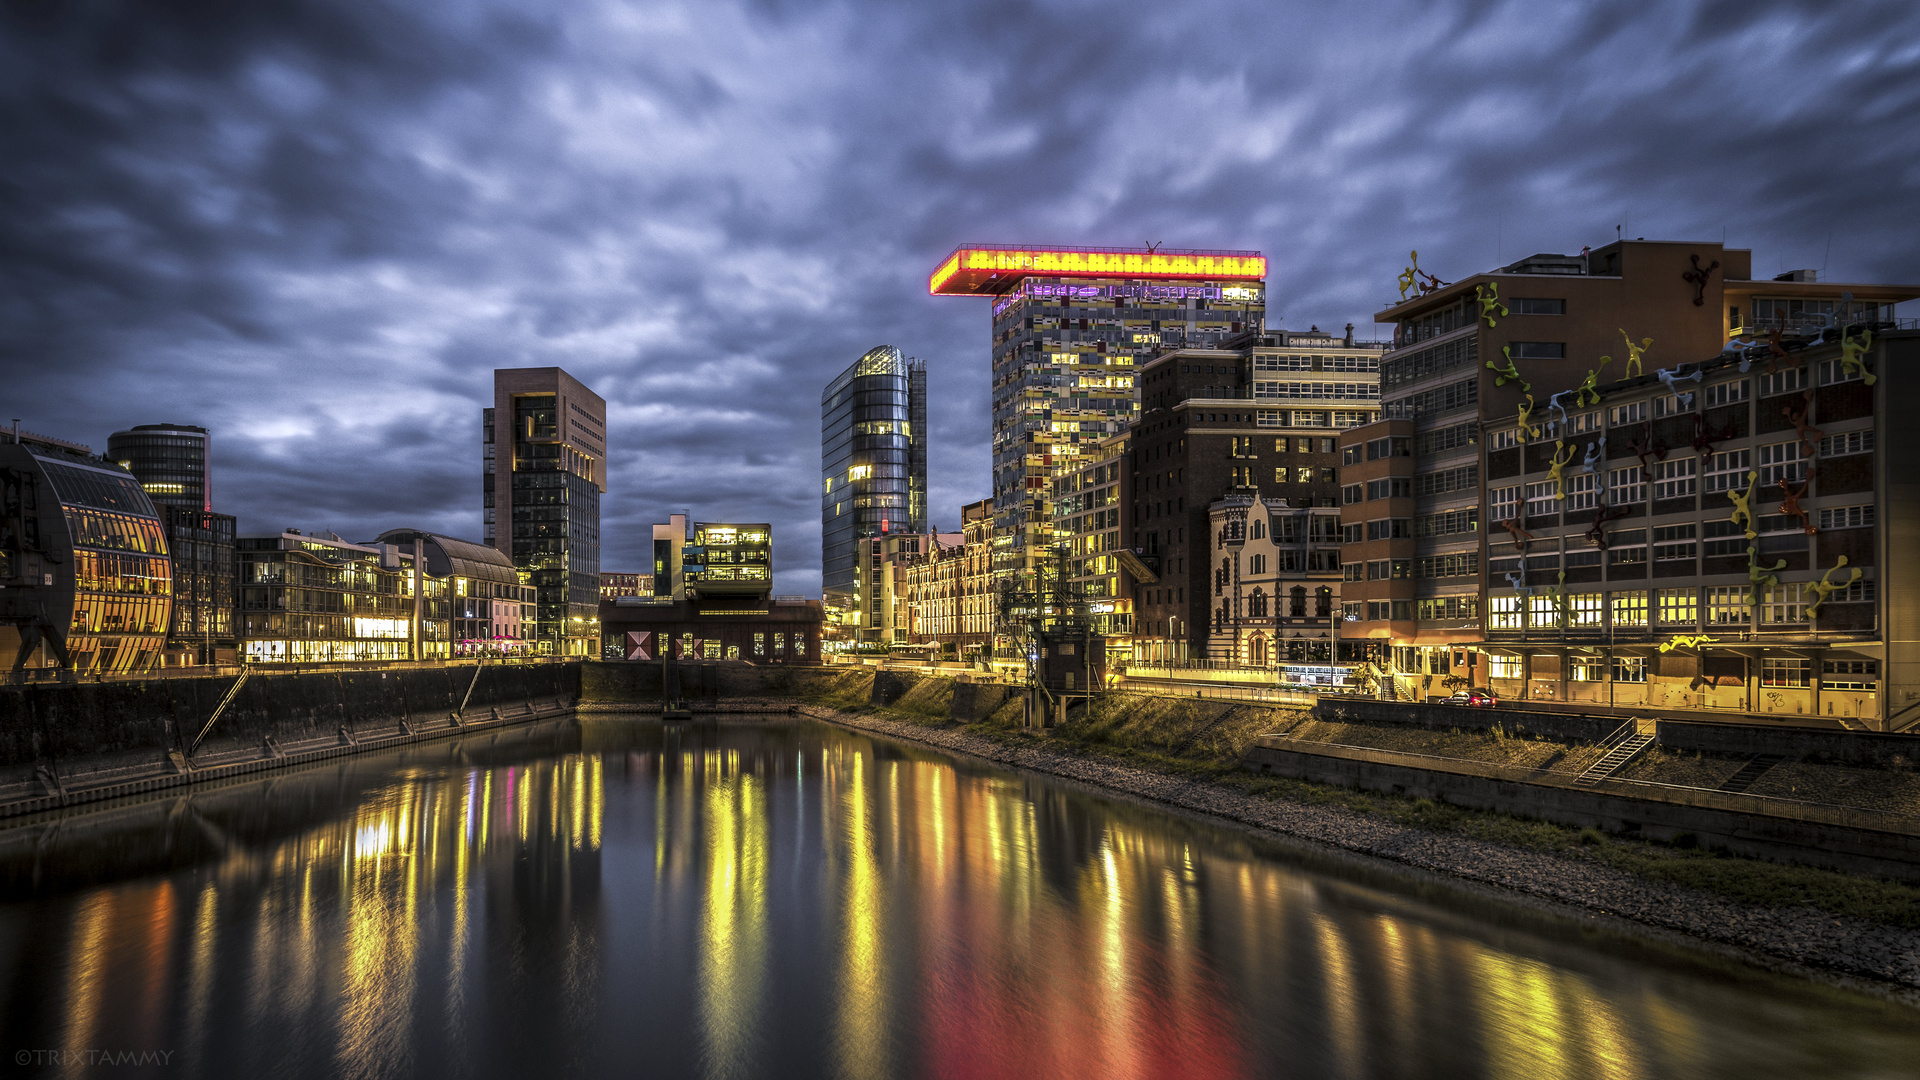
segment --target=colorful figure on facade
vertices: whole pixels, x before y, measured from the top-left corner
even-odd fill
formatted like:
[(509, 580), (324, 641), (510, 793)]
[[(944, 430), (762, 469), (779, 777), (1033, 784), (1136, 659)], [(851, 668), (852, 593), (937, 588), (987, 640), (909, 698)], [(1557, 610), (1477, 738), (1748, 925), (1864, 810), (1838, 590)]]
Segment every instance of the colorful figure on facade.
[(1476, 286), (1476, 300), (1480, 306), (1480, 316), (1484, 318), (1489, 329), (1497, 325), (1494, 315), (1495, 310), (1502, 317), (1508, 316), (1509, 310), (1506, 306), (1498, 302), (1498, 282), (1488, 282)]
[(1626, 517), (1631, 513), (1631, 508), (1601, 506), (1598, 510), (1594, 521), (1586, 536), (1602, 551), (1609, 550), (1610, 538), (1604, 528), (1608, 521)]
[(1862, 355), (1871, 348), (1873, 334), (1870, 329), (1862, 328), (1862, 337), (1857, 338), (1852, 335), (1853, 326), (1849, 324), (1841, 339), (1841, 347), (1842, 353), (1840, 361), (1842, 372), (1858, 373), (1865, 384), (1871, 386), (1877, 381), (1877, 377), (1866, 367)]
[(1637, 456), (1642, 468), (1643, 481), (1652, 482), (1652, 476), (1648, 459), (1650, 454), (1657, 460), (1664, 461), (1668, 449), (1662, 444), (1654, 442), (1650, 436), (1646, 440), (1629, 443), (1630, 448)]
[(1520, 375), (1510, 351), (1511, 346), (1502, 346), (1502, 352), (1506, 359), (1504, 368), (1489, 359), (1485, 366), (1496, 373), (1496, 387), (1502, 386), (1511, 381), (1518, 384), (1522, 392), (1530, 393), (1532, 385)]
[(1669, 641), (1661, 643), (1657, 649), (1662, 653), (1668, 653), (1677, 648), (1697, 648), (1702, 645), (1716, 642), (1716, 639), (1708, 635), (1674, 635)]
[(1734, 503), (1734, 509), (1728, 519), (1732, 524), (1744, 525), (1746, 538), (1751, 541), (1757, 538), (1755, 527), (1755, 519), (1750, 506), (1758, 476), (1758, 470), (1749, 470), (1748, 475), (1748, 487), (1744, 493), (1731, 489), (1726, 492), (1727, 497)]
[(1811, 522), (1809, 513), (1800, 506), (1799, 500), (1806, 492), (1809, 483), (1803, 481), (1798, 490), (1793, 489), (1786, 478), (1782, 477), (1776, 481), (1783, 494), (1783, 500), (1779, 509), (1783, 516), (1796, 517), (1800, 519), (1804, 532), (1808, 535), (1815, 535), (1819, 530)]
[(1620, 332), (1625, 340), (1629, 355), (1623, 370), (1622, 379), (1643, 374), (1642, 357), (1653, 342), (1652, 337), (1644, 337), (1637, 346), (1622, 327)]
[[(1770, 590), (1778, 587), (1779, 582), (1775, 572), (1786, 568), (1786, 559), (1781, 559), (1771, 566), (1759, 564), (1757, 544), (1749, 544), (1747, 550), (1749, 557), (1749, 606), (1758, 607), (1762, 603), (1763, 587)], [(1749, 539), (1753, 539), (1750, 532)]]
[(1535, 409), (1534, 397), (1529, 392), (1526, 396), (1526, 404), (1517, 410), (1518, 422), (1518, 438), (1523, 442), (1530, 441), (1541, 434), (1541, 428), (1531, 423), (1531, 416)]
[(1521, 572), (1516, 571), (1505, 574), (1505, 579), (1516, 592), (1523, 596), (1528, 595), (1532, 590), (1524, 585), (1524, 578)]
[(1550, 421), (1549, 436), (1562, 440), (1570, 432), (1569, 415), (1567, 410), (1560, 399), (1572, 391), (1563, 391), (1550, 397), (1547, 406), (1550, 411), (1558, 414), (1558, 420)]
[(1818, 455), (1818, 440), (1824, 436), (1822, 431), (1807, 424), (1807, 418), (1813, 398), (1813, 391), (1809, 389), (1803, 393), (1800, 404), (1797, 408), (1792, 405), (1783, 406), (1781, 410), (1783, 416), (1795, 429), (1801, 442), (1802, 456), (1811, 462)]
[(1595, 369), (1590, 369), (1584, 379), (1575, 389), (1576, 397), (1574, 406), (1582, 408), (1600, 404), (1602, 396), (1597, 389), (1597, 381), (1600, 370), (1611, 362), (1611, 357), (1603, 355)]
[(1820, 581), (1807, 583), (1806, 588), (1810, 591), (1818, 594), (1819, 598), (1807, 607), (1807, 615), (1809, 619), (1817, 618), (1821, 607), (1825, 604), (1833, 593), (1845, 590), (1863, 577), (1863, 571), (1857, 567), (1851, 568), (1847, 582), (1836, 584), (1832, 583), (1832, 575), (1849, 566), (1848, 556), (1839, 555), (1835, 566), (1824, 573)]
[(1679, 411), (1691, 410), (1694, 394), (1690, 392), (1683, 394), (1677, 387), (1678, 383), (1692, 380), (1698, 389), (1703, 376), (1702, 372), (1698, 370), (1690, 374), (1681, 374), (1679, 366), (1674, 369), (1661, 369), (1656, 372), (1656, 378), (1666, 386), (1679, 404)]
[[(1565, 467), (1572, 462), (1578, 446), (1571, 447), (1562, 439), (1557, 445), (1550, 461), (1548, 479), (1556, 485), (1554, 498), (1558, 501), (1564, 501), (1566, 497), (1564, 471)], [(1561, 457), (1561, 450), (1565, 450), (1565, 458)]]
[(1734, 354), (1740, 357), (1738, 369), (1742, 374), (1750, 370), (1754, 359), (1748, 351), (1758, 347), (1758, 341), (1736, 337), (1727, 342), (1722, 351), (1722, 355)]
[(1444, 287), (1448, 284), (1419, 268), (1417, 262), (1417, 251), (1410, 251), (1411, 263), (1398, 278), (1401, 300), (1406, 299), (1410, 290), (1416, 290), (1423, 296)]
[(1711, 454), (1715, 448), (1714, 443), (1735, 437), (1736, 425), (1730, 425), (1717, 434), (1708, 427), (1704, 412), (1692, 413), (1694, 429), (1691, 447), (1702, 456)]
[(1524, 555), (1528, 544), (1533, 538), (1524, 528), (1520, 519), (1506, 519), (1499, 523), (1510, 535), (1517, 550)]
[(1571, 623), (1569, 612), (1569, 605), (1568, 592), (1565, 581), (1566, 575), (1564, 569), (1558, 572), (1557, 585), (1553, 591), (1562, 629), (1571, 629)]
[(1698, 254), (1692, 254), (1690, 258), (1693, 269), (1682, 272), (1683, 279), (1693, 286), (1695, 291), (1693, 302), (1694, 306), (1705, 306), (1704, 292), (1712, 271), (1720, 267), (1720, 262), (1715, 260), (1704, 268), (1700, 266)]
[(1776, 326), (1768, 331), (1768, 341), (1769, 357), (1768, 374), (1776, 373), (1781, 363), (1790, 359), (1788, 353), (1783, 344), (1784, 328), (1780, 326)]

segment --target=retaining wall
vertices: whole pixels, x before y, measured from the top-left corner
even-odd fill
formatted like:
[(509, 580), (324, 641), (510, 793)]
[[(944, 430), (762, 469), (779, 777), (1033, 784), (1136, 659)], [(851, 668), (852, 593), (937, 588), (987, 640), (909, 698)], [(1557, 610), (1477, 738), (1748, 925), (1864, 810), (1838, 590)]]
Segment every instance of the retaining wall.
[(1769, 754), (1804, 755), (1816, 761), (1886, 768), (1920, 769), (1920, 735), (1876, 733), (1662, 720), (1656, 723), (1658, 743), (1669, 748), (1739, 755)]
[(1508, 737), (1531, 737), (1566, 742), (1599, 742), (1626, 722), (1624, 717), (1586, 715), (1373, 700), (1363, 698), (1329, 697), (1320, 699), (1311, 711), (1316, 719), (1418, 726), (1439, 730), (1490, 730), (1498, 726)]
[[(0, 770), (119, 757), (154, 757), (189, 744), (235, 681), (232, 677), (167, 679), (0, 688)], [(435, 668), (286, 673), (255, 670), (202, 746), (211, 753), (232, 745), (258, 745), (266, 736), (289, 742), (323, 736), (391, 728), (397, 721), (444, 721), (459, 705), (475, 675), (473, 664)], [(571, 701), (578, 695), (579, 664), (485, 665), (466, 708), (469, 714), (538, 699)]]
[[(1431, 764), (1397, 763), (1392, 752), (1327, 748), (1328, 753), (1281, 748), (1264, 741), (1249, 750), (1243, 762), (1250, 771), (1385, 793), (1421, 797), (1469, 808), (1502, 812), (1564, 824), (1638, 834), (1666, 842), (1690, 833), (1702, 844), (1753, 857), (1796, 863), (1920, 884), (1920, 836), (1854, 825), (1667, 801), (1653, 797), (1516, 778), (1501, 767), (1461, 761), (1459, 771), (1434, 769)], [(1735, 801), (1721, 793), (1702, 792), (1701, 799), (1718, 796)]]

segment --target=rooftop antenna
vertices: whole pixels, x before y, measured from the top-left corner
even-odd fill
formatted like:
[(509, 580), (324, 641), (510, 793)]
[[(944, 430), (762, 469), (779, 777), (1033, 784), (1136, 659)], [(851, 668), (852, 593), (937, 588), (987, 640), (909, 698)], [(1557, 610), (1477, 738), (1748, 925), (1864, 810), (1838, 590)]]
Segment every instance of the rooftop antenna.
[(1830, 259), (1832, 235), (1830, 230), (1827, 241), (1820, 274), (1822, 278), (1826, 278), (1828, 263)]

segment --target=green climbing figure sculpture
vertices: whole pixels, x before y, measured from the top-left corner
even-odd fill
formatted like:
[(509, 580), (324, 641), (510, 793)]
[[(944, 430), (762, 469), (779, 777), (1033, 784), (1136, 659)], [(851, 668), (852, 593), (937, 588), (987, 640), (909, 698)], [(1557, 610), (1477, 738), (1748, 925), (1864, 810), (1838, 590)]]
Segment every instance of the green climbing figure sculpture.
[(1658, 646), (1658, 651), (1664, 654), (1678, 648), (1697, 648), (1702, 645), (1716, 642), (1716, 639), (1708, 635), (1674, 635), (1669, 641), (1662, 643)]
[[(1558, 442), (1551, 458), (1548, 477), (1555, 485), (1555, 500), (1564, 501), (1566, 497), (1564, 485), (1564, 469), (1573, 459), (1578, 446), (1569, 447), (1564, 439)], [(1561, 449), (1567, 453), (1564, 460), (1560, 454)]]
[(1585, 378), (1576, 388), (1575, 408), (1580, 408), (1599, 404), (1603, 398), (1597, 389), (1597, 381), (1600, 370), (1611, 362), (1611, 356), (1602, 356), (1598, 366), (1588, 372)]
[(1748, 474), (1749, 485), (1745, 493), (1730, 489), (1726, 492), (1728, 498), (1733, 502), (1735, 507), (1728, 520), (1735, 525), (1744, 525), (1745, 537), (1751, 541), (1756, 539), (1755, 520), (1750, 505), (1758, 475), (1757, 470), (1750, 470)]
[(1637, 375), (1643, 374), (1642, 355), (1652, 344), (1654, 340), (1650, 337), (1643, 338), (1637, 347), (1622, 327), (1620, 332), (1625, 340), (1629, 355), (1623, 370), (1623, 379)]
[(1758, 562), (1758, 545), (1750, 544), (1747, 549), (1749, 557), (1749, 602), (1752, 607), (1759, 607), (1763, 601), (1762, 584), (1769, 590), (1778, 587), (1779, 582), (1775, 572), (1785, 568), (1787, 560), (1781, 559), (1771, 566), (1764, 566)]
[(1848, 580), (1840, 585), (1831, 582), (1832, 575), (1849, 566), (1848, 556), (1839, 555), (1835, 566), (1824, 573), (1820, 581), (1807, 583), (1806, 587), (1809, 591), (1819, 594), (1819, 599), (1807, 606), (1807, 615), (1810, 620), (1817, 617), (1820, 609), (1833, 593), (1845, 590), (1862, 578), (1864, 572), (1858, 567), (1851, 568)]
[(1506, 359), (1504, 368), (1489, 359), (1485, 366), (1496, 373), (1496, 387), (1505, 385), (1509, 381), (1517, 383), (1522, 391), (1530, 394), (1531, 386), (1520, 374), (1510, 352), (1511, 346), (1502, 346), (1502, 352)]
[(1502, 317), (1509, 316), (1509, 308), (1498, 301), (1498, 282), (1490, 282), (1476, 286), (1476, 299), (1480, 306), (1480, 314), (1486, 321), (1488, 328), (1498, 325), (1494, 315), (1495, 310)]
[(1873, 334), (1870, 329), (1863, 328), (1862, 337), (1856, 338), (1851, 334), (1852, 328), (1850, 324), (1841, 340), (1842, 355), (1840, 360), (1842, 372), (1859, 374), (1865, 384), (1871, 386), (1877, 381), (1877, 377), (1865, 365), (1862, 355), (1871, 348)]
[(1557, 585), (1555, 591), (1555, 601), (1562, 629), (1571, 629), (1568, 593), (1565, 581), (1566, 577), (1566, 571), (1562, 570), (1558, 572)]

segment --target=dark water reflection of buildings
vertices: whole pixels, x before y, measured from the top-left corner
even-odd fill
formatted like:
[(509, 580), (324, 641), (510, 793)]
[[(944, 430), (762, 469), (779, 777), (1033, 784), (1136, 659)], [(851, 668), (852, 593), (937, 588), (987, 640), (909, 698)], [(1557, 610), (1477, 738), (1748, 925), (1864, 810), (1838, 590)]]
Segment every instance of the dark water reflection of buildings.
[(454, 745), (322, 770), (0, 834), (0, 926), (9, 1046), (175, 1050), (169, 1075), (541, 1075), (593, 1071), (715, 1076), (1222, 1077), (1243, 1075), (1601, 1077), (1870, 1073), (1911, 1067), (1920, 1046), (1907, 1014), (1852, 998), (1499, 921), (1294, 868), (1246, 837), (1068, 789), (810, 725), (593, 724), (552, 730), (518, 746)]

